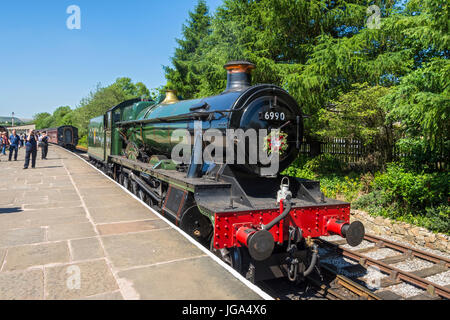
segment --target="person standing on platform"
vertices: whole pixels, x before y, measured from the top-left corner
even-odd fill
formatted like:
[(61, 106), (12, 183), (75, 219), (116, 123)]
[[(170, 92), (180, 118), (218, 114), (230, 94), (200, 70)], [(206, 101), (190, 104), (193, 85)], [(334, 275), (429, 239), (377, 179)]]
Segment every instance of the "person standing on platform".
[(0, 154), (2, 154), (3, 146), (3, 136), (4, 135), (0, 134)]
[(40, 141), (40, 145), (42, 153), (42, 160), (47, 160), (48, 148), (48, 143), (49, 139), (45, 130), (43, 133)]
[(9, 145), (9, 141), (6, 133), (4, 131), (2, 134), (2, 138), (1, 153), (4, 155), (6, 155), (6, 149)]
[(25, 134), (24, 136), (23, 132), (20, 136), (20, 146), (21, 148), (24, 147)]
[(0, 153), (2, 153), (3, 149), (3, 136), (4, 135), (0, 134)]
[(37, 150), (37, 139), (34, 130), (30, 130), (26, 142), (25, 147), (26, 145), (26, 152), (24, 169), (28, 169), (30, 160), (30, 156), (31, 158), (32, 164), (32, 168), (35, 168), (36, 164)]
[(9, 157), (9, 161), (12, 161), (12, 156), (14, 152), (14, 161), (17, 161), (19, 145), (20, 145), (20, 137), (17, 135), (16, 130), (13, 130), (13, 132), (9, 140), (10, 140)]

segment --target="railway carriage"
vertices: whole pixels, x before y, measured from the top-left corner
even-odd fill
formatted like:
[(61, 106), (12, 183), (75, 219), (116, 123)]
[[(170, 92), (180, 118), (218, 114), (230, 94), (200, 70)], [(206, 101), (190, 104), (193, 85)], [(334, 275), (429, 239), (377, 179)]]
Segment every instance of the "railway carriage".
[[(350, 204), (325, 197), (321, 191), (319, 182), (284, 176), (280, 174), (297, 158), (303, 136), (303, 115), (297, 102), (283, 89), (271, 84), (251, 85), (251, 72), (255, 65), (244, 61), (233, 61), (224, 66), (228, 73), (227, 89), (221, 95), (179, 102), (174, 92), (168, 92), (164, 101), (160, 103), (138, 99), (126, 101), (110, 109), (105, 115), (91, 120), (89, 127), (88, 152), (91, 161), (115, 179), (169, 219), (195, 239), (207, 246), (218, 256), (252, 281), (283, 277), (297, 281), (312, 273), (316, 266), (318, 258), (318, 249), (313, 239), (322, 236), (336, 234), (346, 238), (348, 243), (353, 246), (359, 245), (364, 237), (364, 226), (359, 222), (350, 223)], [(205, 149), (217, 143), (217, 139), (206, 141), (202, 136), (209, 128), (224, 134), (225, 151), (243, 152), (243, 162), (199, 161), (203, 157)], [(235, 136), (230, 140), (226, 134), (231, 130), (246, 132), (253, 129), (257, 133), (258, 142), (264, 141), (265, 147), (277, 144), (279, 157), (278, 170), (267, 174), (269, 165), (260, 161), (251, 162), (254, 152), (261, 152), (262, 144), (253, 145), (246, 143), (250, 136)], [(182, 128), (189, 134), (183, 145), (191, 152), (182, 155), (188, 158), (187, 163), (180, 163), (172, 159), (173, 148), (180, 146), (180, 140), (173, 140), (173, 132)], [(243, 141), (244, 148), (238, 148)]]
[(78, 128), (71, 126), (62, 126), (57, 128), (53, 128), (38, 130), (42, 132), (46, 131), (49, 138), (49, 142), (69, 149), (74, 150), (78, 144), (79, 137), (78, 136)]

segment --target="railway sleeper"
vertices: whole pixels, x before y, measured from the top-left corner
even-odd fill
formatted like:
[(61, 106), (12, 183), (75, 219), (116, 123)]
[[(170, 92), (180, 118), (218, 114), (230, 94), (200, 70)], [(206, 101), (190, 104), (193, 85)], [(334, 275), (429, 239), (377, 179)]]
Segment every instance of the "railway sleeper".
[(437, 264), (428, 268), (423, 269), (412, 272), (411, 273), (419, 277), (423, 278), (427, 278), (435, 275), (441, 273), (445, 272), (449, 269), (443, 265)]
[(389, 265), (394, 264), (405, 261), (411, 259), (412, 259), (412, 255), (406, 254), (401, 254), (403, 255), (398, 255), (378, 260), (381, 262)]

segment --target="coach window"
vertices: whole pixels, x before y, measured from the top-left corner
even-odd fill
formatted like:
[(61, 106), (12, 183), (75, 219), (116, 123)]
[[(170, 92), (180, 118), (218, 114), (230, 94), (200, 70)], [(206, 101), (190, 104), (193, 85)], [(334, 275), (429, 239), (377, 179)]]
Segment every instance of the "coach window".
[(115, 111), (114, 114), (114, 123), (119, 122), (120, 122), (121, 118), (121, 110), (119, 109)]

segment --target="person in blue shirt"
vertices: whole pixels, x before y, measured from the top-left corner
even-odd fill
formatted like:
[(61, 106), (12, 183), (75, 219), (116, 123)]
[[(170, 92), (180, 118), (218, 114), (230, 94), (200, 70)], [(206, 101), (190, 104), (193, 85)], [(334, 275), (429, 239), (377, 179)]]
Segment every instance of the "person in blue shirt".
[(17, 161), (19, 145), (20, 145), (20, 138), (18, 134), (17, 136), (16, 130), (13, 130), (13, 134), (10, 136), (9, 141), (10, 139), (9, 157), (9, 161), (12, 161), (12, 156), (14, 152), (14, 161)]
[(24, 169), (28, 169), (30, 160), (30, 156), (31, 156), (32, 164), (32, 168), (35, 168), (36, 164), (37, 150), (37, 141), (34, 130), (30, 130), (28, 137), (27, 136), (25, 147), (26, 145), (26, 153), (25, 160)]

